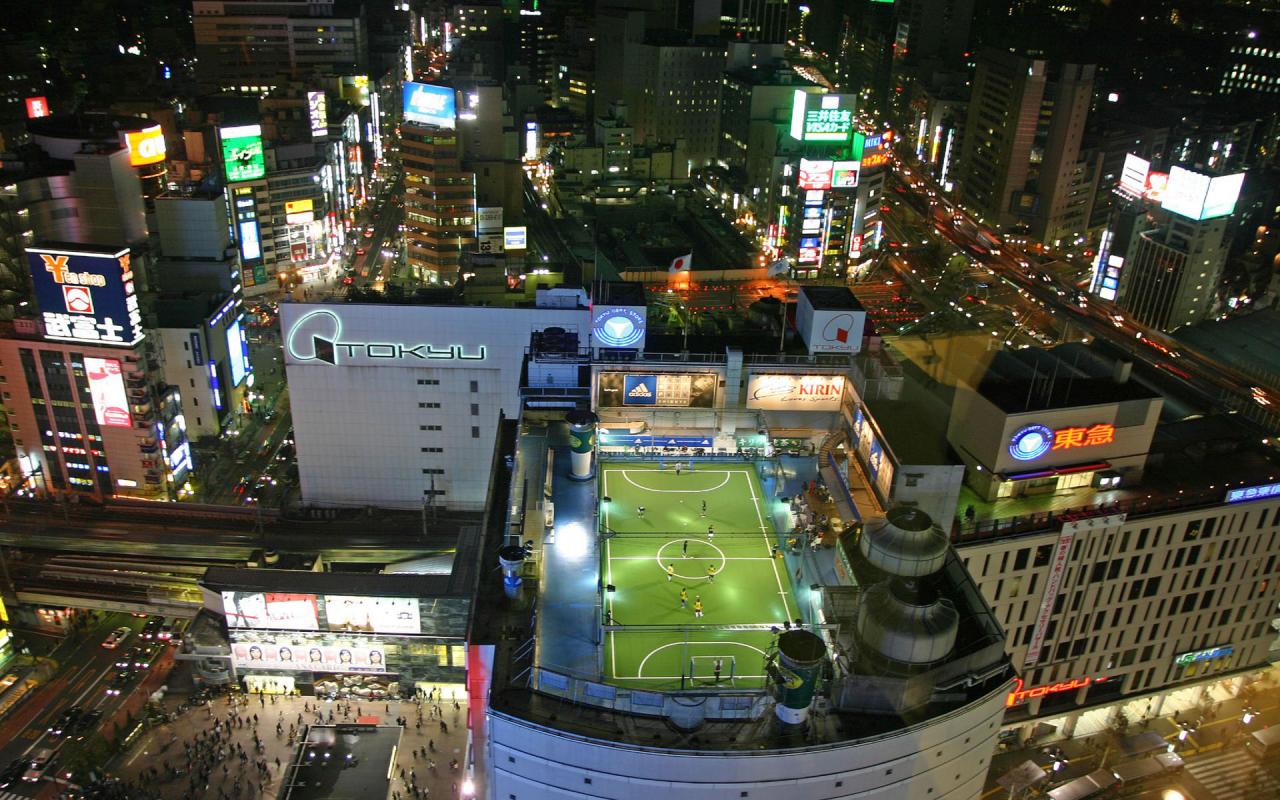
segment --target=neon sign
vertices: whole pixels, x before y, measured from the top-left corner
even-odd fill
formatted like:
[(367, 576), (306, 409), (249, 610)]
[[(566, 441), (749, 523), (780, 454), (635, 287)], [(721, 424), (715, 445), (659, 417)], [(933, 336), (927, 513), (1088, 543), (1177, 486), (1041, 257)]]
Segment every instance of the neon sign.
[(1234, 647), (1230, 645), (1203, 650), (1188, 652), (1180, 654), (1175, 657), (1175, 664), (1184, 667), (1196, 663), (1230, 655), (1234, 652)]
[(635, 309), (627, 307), (608, 307), (597, 312), (593, 321), (592, 336), (601, 346), (625, 348), (633, 347), (641, 343), (645, 337), (647, 320), (643, 314)]
[(1008, 449), (1011, 456), (1020, 461), (1032, 461), (1042, 456), (1051, 450), (1064, 450), (1104, 445), (1114, 443), (1115, 426), (1111, 424), (1099, 423), (1091, 426), (1075, 426), (1053, 430), (1041, 424), (1028, 425), (1016, 431), (1010, 441)]
[(1027, 701), (1053, 694), (1077, 690), (1098, 683), (1104, 682), (1108, 678), (1100, 678), (1096, 679), (1087, 676), (1061, 682), (1024, 689), (1024, 683), (1022, 678), (1015, 678), (1016, 684), (1014, 690), (1007, 695), (1006, 702), (1006, 707), (1012, 707)]
[(1280, 482), (1267, 485), (1229, 490), (1226, 497), (1226, 503), (1234, 503), (1272, 497), (1280, 497)]
[[(318, 361), (337, 366), (341, 355), (350, 358), (362, 357), (374, 360), (396, 360), (419, 359), (424, 361), (445, 360), (484, 361), (487, 356), (487, 346), (477, 346), (475, 353), (467, 353), (463, 345), (438, 346), (424, 343), (416, 344), (373, 342), (352, 342), (340, 341), (342, 326), (337, 314), (328, 310), (315, 310), (300, 317), (288, 334), (286, 345), (289, 355), (299, 362)], [(304, 328), (312, 330), (310, 337), (299, 337), (299, 331)], [(309, 343), (310, 353), (304, 349)]]

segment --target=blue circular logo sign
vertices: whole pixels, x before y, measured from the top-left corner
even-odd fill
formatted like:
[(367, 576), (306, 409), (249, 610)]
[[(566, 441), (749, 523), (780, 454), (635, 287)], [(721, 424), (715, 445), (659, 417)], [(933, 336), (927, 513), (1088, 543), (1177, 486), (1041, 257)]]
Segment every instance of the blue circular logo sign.
[(593, 318), (592, 336), (599, 345), (607, 347), (632, 347), (641, 342), (645, 335), (645, 317), (632, 308), (613, 307), (602, 310)]
[(1054, 432), (1046, 426), (1039, 424), (1035, 424), (1022, 427), (1013, 436), (1008, 447), (1011, 457), (1021, 461), (1030, 461), (1039, 458), (1051, 449), (1054, 439)]

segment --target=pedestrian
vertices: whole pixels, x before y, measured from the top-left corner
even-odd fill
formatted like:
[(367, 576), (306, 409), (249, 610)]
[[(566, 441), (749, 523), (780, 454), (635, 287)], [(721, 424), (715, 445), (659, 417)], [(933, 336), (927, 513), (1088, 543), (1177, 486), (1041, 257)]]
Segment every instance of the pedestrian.
[(674, 565), (669, 563), (666, 569), (666, 573), (668, 582), (672, 581), (675, 574)]
[(707, 532), (708, 540), (710, 541), (714, 539), (714, 527), (709, 525)]
[(645, 506), (641, 505), (637, 507), (637, 514), (638, 518), (643, 518), (645, 511)]
[(695, 596), (694, 608), (694, 612), (695, 618), (699, 618), (703, 616), (703, 604), (699, 596)]
[(687, 606), (687, 588), (682, 587), (680, 591), (680, 605), (681, 609), (685, 609)]
[(435, 747), (433, 739), (429, 739), (428, 744), (428, 748), (430, 752), (435, 752)]
[(682, 557), (687, 558), (688, 556), (688, 546), (689, 540), (685, 538), (682, 542)]
[(710, 583), (713, 583), (717, 572), (715, 565), (708, 565), (707, 572), (707, 578)]
[(442, 734), (448, 734), (448, 726), (442, 719), (439, 724), (440, 726), (440, 730)]

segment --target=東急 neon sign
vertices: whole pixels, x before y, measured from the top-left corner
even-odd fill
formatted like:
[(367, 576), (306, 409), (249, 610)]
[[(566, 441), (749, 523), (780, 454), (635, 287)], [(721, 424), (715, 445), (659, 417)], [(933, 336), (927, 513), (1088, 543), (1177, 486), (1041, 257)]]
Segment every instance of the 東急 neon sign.
[(1041, 424), (1034, 424), (1025, 426), (1016, 431), (1011, 438), (1008, 449), (1011, 456), (1019, 461), (1029, 461), (1037, 459), (1052, 450), (1065, 450), (1110, 444), (1114, 442), (1115, 426), (1111, 424), (1100, 423), (1090, 426), (1076, 426), (1056, 429), (1051, 429)]
[(1060, 682), (1024, 689), (1024, 681), (1020, 678), (1015, 678), (1015, 688), (1006, 696), (1006, 707), (1012, 707), (1027, 701), (1049, 695), (1072, 691), (1106, 681), (1105, 677), (1096, 679), (1087, 676)]

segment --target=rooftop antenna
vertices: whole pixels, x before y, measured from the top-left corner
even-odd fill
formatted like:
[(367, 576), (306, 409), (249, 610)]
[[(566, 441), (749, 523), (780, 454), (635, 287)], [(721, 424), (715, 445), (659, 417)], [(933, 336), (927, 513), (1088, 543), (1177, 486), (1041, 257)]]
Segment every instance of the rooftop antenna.
[(1026, 399), (1024, 403), (1024, 410), (1030, 410), (1030, 402), (1038, 376), (1038, 364), (1033, 363), (1033, 376), (1029, 383), (1028, 391)]

